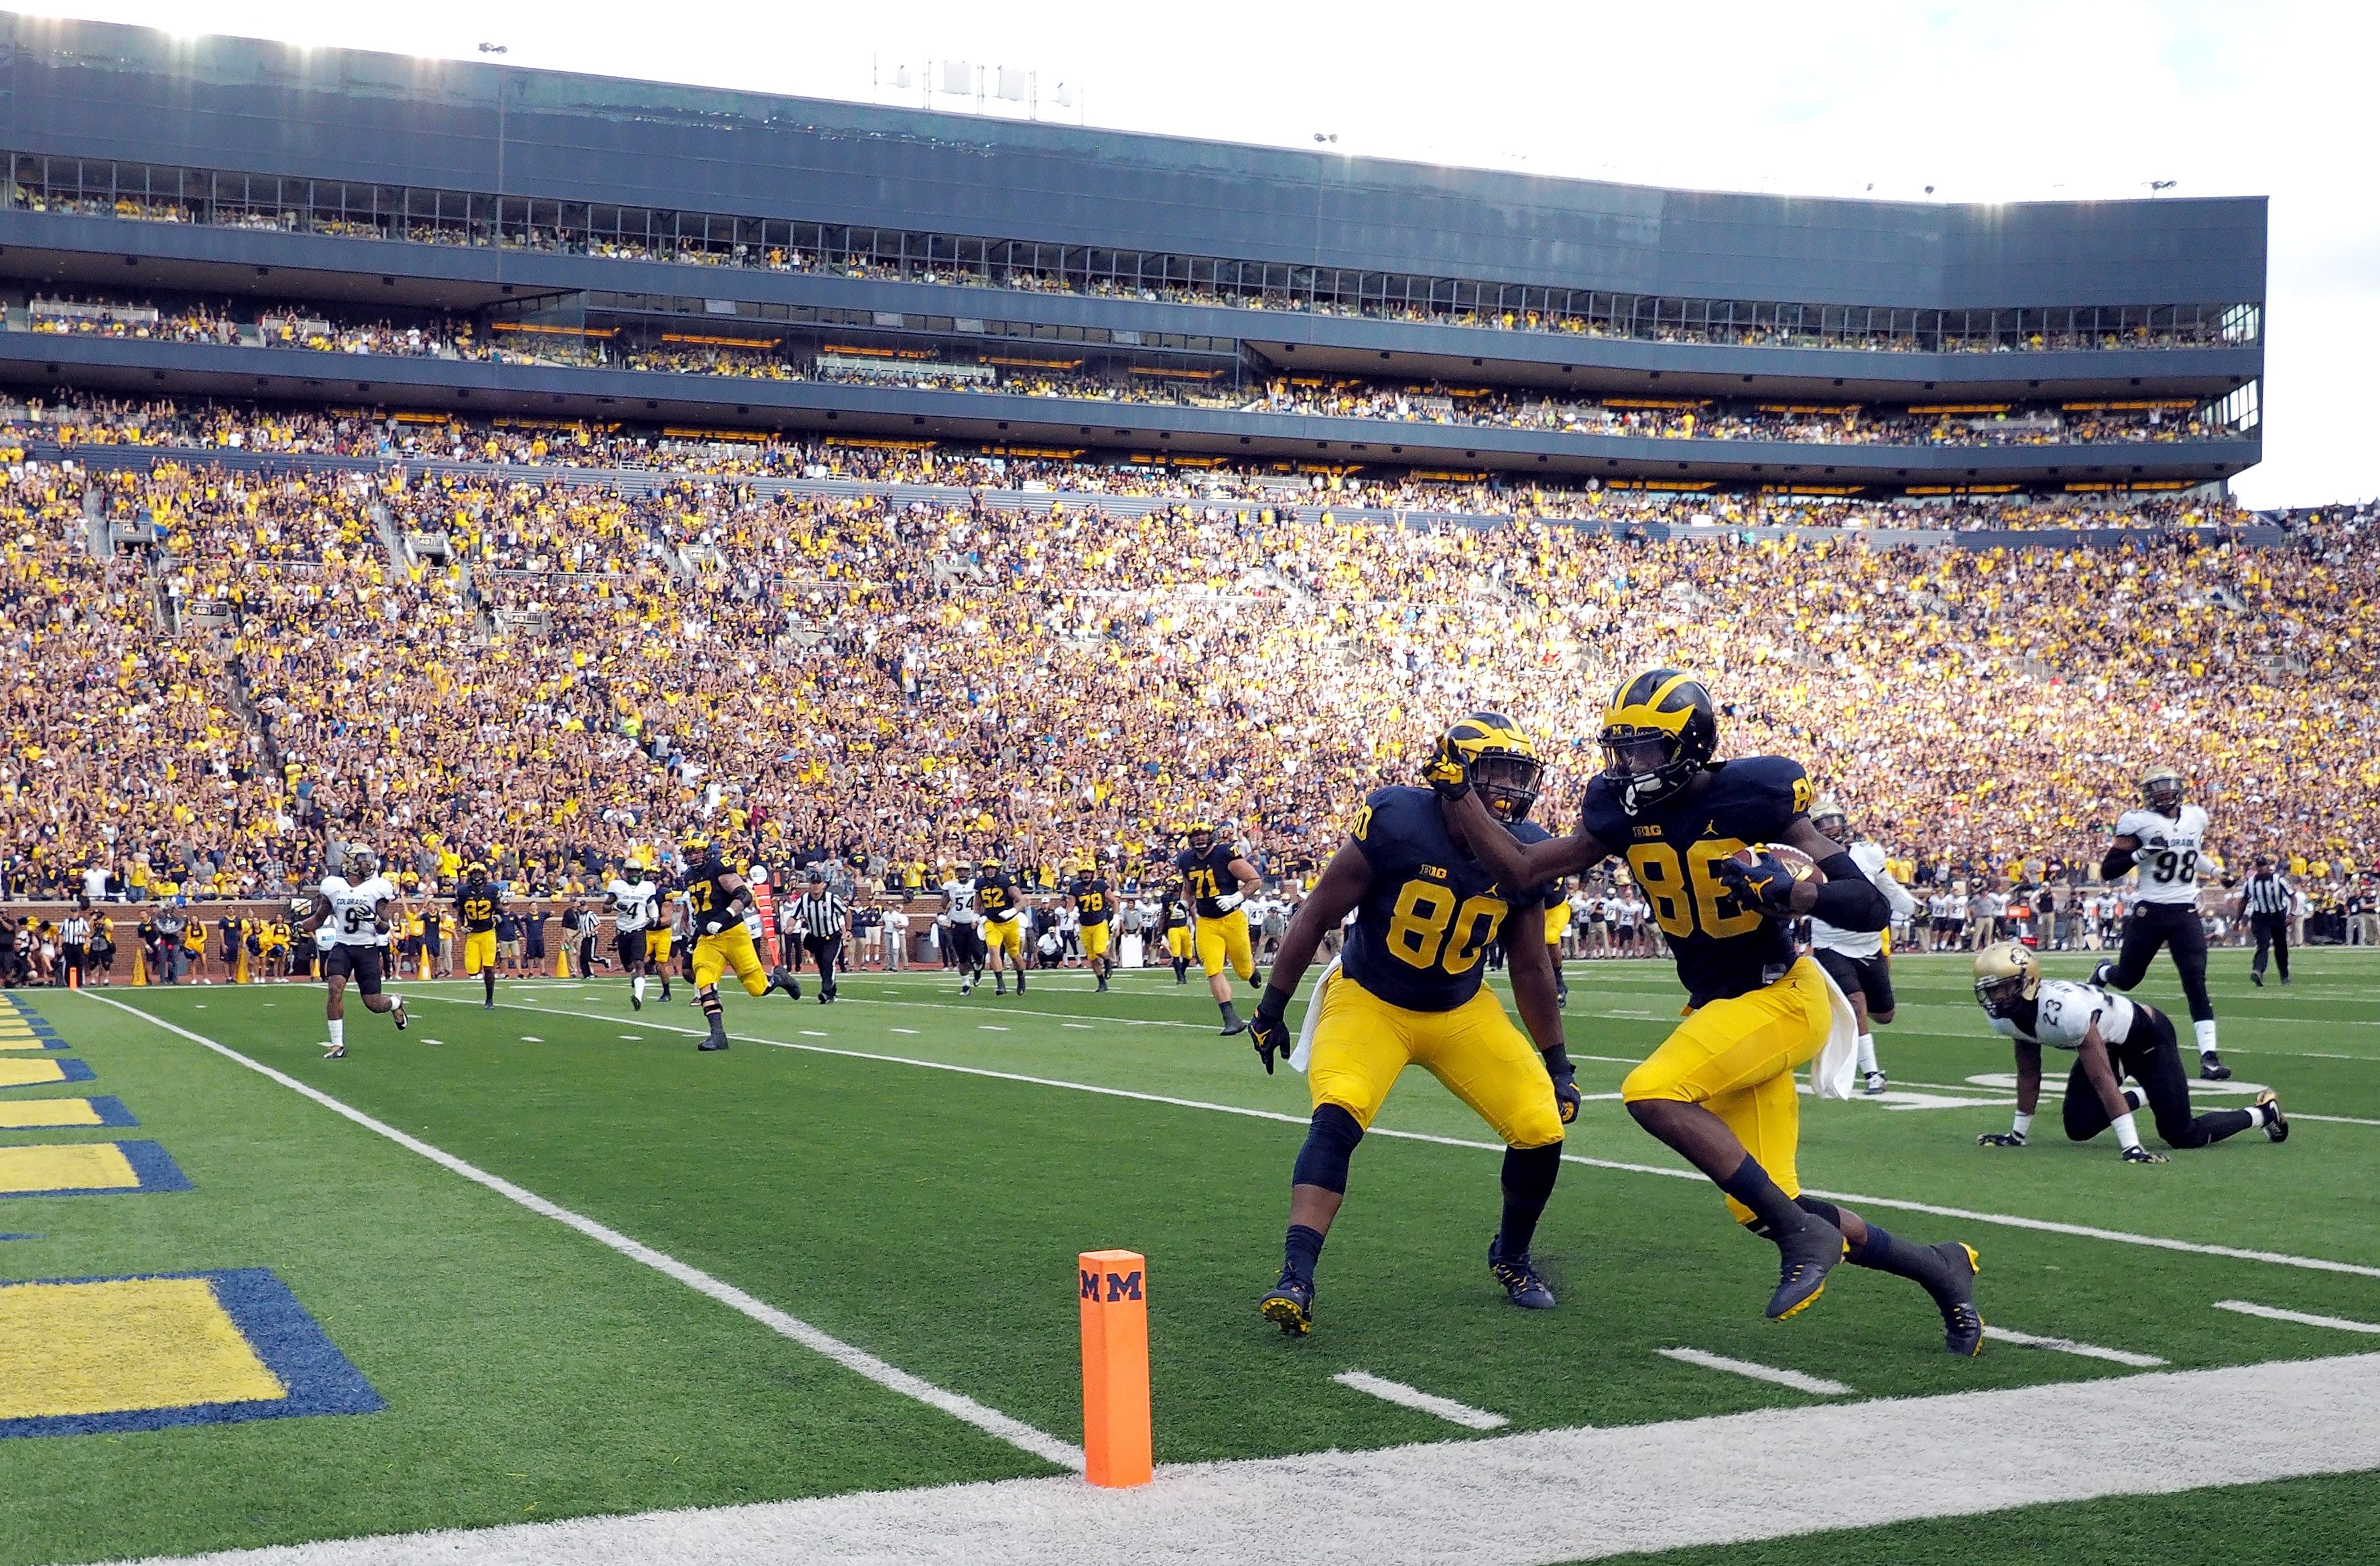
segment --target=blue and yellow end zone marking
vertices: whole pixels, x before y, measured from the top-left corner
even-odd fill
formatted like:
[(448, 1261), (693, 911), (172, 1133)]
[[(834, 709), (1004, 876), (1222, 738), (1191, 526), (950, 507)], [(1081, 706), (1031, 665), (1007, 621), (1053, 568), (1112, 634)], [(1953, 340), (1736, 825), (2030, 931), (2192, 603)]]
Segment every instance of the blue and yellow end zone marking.
[(55, 1026), (38, 1014), (12, 1006), (0, 1006), (0, 1050), (62, 1050), (67, 1047)]
[(0, 1147), (0, 1198), (188, 1191), (192, 1185), (161, 1145), (148, 1140)]
[(110, 1096), (84, 1098), (57, 1098), (0, 1100), (0, 1131), (97, 1127), (118, 1128), (138, 1126), (139, 1123), (119, 1099)]
[(87, 1063), (78, 1059), (13, 1058), (0, 1055), (0, 1088), (95, 1080), (95, 1074)]
[(0, 1438), (121, 1433), (192, 1425), (318, 1414), (378, 1413), (387, 1405), (279, 1279), (266, 1269), (242, 1269), (197, 1273), (0, 1282)]

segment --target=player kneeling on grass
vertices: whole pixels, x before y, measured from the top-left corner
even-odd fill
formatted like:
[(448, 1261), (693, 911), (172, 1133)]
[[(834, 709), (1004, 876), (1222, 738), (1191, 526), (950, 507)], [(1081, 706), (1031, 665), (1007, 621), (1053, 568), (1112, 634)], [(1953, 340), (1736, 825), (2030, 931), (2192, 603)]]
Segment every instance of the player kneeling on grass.
[(781, 988), (797, 1002), (802, 994), (796, 977), (787, 969), (765, 970), (746, 918), (753, 907), (751, 889), (742, 877), (727, 869), (717, 849), (706, 839), (693, 836), (681, 845), (687, 867), (686, 894), (696, 934), (691, 958), (692, 975), (710, 1035), (697, 1048), (704, 1052), (729, 1049), (717, 982), (731, 968), (750, 995), (759, 998)]
[(323, 1059), (344, 1059), (345, 995), (349, 982), (354, 982), (369, 1012), (389, 1014), (397, 1030), (405, 1030), (408, 1022), (402, 997), (382, 993), (384, 948), (391, 924), (395, 888), (379, 874), (377, 856), (358, 844), (345, 848), (338, 868), (343, 873), (325, 876), (316, 890), (290, 910), (316, 941), (327, 983), (326, 1016), (330, 1039)]
[[(1579, 1103), (1541, 931), (1543, 887), (1509, 893), (1478, 861), (1463, 829), (1428, 788), (1388, 787), (1369, 795), (1343, 843), (1286, 929), (1249, 1031), (1267, 1071), (1293, 1050), (1284, 1012), (1322, 937), (1354, 909), (1357, 917), (1316, 997), (1308, 1068), (1314, 1108), (1309, 1134), (1294, 1165), (1283, 1271), (1259, 1310), (1293, 1335), (1310, 1329), (1316, 1261), (1345, 1192), (1351, 1154), (1404, 1068), (1418, 1062), (1482, 1116), (1509, 1147), (1502, 1171), (1503, 1225), (1488, 1248), (1489, 1269), (1517, 1306), (1549, 1309), (1556, 1299), (1529, 1262), (1529, 1244), (1558, 1177), (1564, 1124), (1574, 1120)], [(1529, 738), (1499, 714), (1472, 714), (1449, 734), (1470, 761), (1495, 824), (1479, 829), (1542, 841), (1547, 832), (1525, 820), (1541, 769)], [(1511, 948), (1512, 991), (1530, 1035), (1525, 1039), (1482, 981), (1484, 952), (1499, 939)]]
[[(2025, 1147), (2040, 1095), (2043, 1044), (2075, 1052), (2063, 1102), (2063, 1123), (2069, 1139), (2088, 1142), (2113, 1124), (2125, 1163), (2161, 1164), (2168, 1159), (2142, 1147), (2132, 1114), (2144, 1102), (2151, 1108), (2160, 1137), (2178, 1150), (2203, 1147), (2249, 1129), (2263, 1128), (2273, 1142), (2285, 1141), (2289, 1129), (2275, 1094), (2264, 1090), (2252, 1109), (2194, 1113), (2173, 1022), (2156, 1009), (2096, 986), (2042, 978), (2035, 956), (2015, 941), (1984, 949), (1974, 959), (1974, 991), (1995, 1029), (2015, 1040), (2019, 1105), (2010, 1132), (1979, 1135), (1978, 1146)], [(2121, 1087), (2127, 1074), (2141, 1086), (2135, 1090)]]

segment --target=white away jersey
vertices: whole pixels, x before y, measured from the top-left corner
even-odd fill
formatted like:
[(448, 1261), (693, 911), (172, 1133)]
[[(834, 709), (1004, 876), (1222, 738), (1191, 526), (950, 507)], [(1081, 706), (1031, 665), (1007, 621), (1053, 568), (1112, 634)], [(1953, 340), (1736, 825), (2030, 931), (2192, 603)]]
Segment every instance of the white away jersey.
[[(1870, 881), (1886, 897), (1895, 917), (1905, 918), (1912, 917), (1918, 907), (1913, 898), (1886, 870), (1887, 856), (1882, 846), (1867, 841), (1852, 844), (1847, 851)], [(1846, 931), (1815, 917), (1811, 919), (1812, 944), (1816, 948), (1834, 951), (1847, 957), (1871, 958), (1882, 953), (1883, 931)]]
[(2138, 881), (2137, 902), (2195, 906), (2198, 898), (2197, 875), (2208, 821), (2207, 811), (2195, 804), (2186, 804), (2171, 818), (2143, 807), (2125, 811), (2116, 825), (2116, 836), (2133, 836), (2143, 844), (2136, 867)]
[(953, 926), (973, 926), (978, 920), (978, 915), (976, 906), (976, 889), (973, 882), (953, 880), (942, 884), (941, 892), (948, 904), (948, 918)]
[(376, 875), (357, 885), (339, 876), (325, 877), (318, 889), (330, 904), (330, 911), (318, 929), (331, 931), (330, 944), (370, 946), (384, 943), (386, 937), (375, 928), (376, 908), (382, 901), (395, 901), (395, 889), (385, 878)]
[(2078, 1050), (2093, 1021), (2098, 1022), (2101, 1038), (2111, 1046), (2126, 1041), (2137, 1013), (2134, 1003), (2125, 997), (2098, 988), (2064, 980), (2042, 980), (2037, 992), (2035, 1028), (2030, 1035), (2010, 1018), (1992, 1018), (1994, 1028), (2014, 1038), (2070, 1050)]
[(624, 879), (615, 879), (605, 888), (615, 915), (615, 928), (620, 932), (630, 933), (650, 929), (659, 917), (659, 888), (650, 878), (631, 884)]

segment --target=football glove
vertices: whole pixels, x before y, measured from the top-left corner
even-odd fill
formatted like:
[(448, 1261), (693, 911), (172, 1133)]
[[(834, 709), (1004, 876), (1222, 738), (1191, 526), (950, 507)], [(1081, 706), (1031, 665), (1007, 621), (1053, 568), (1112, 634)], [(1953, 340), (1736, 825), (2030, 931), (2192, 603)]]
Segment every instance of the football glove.
[(1978, 1135), (1976, 1146), (2010, 1148), (2021, 1148), (2027, 1145), (2026, 1133), (2012, 1130), (2005, 1133), (1987, 1133)]
[(1471, 791), (1471, 783), (1468, 763), (1441, 737), (1433, 753), (1422, 769), (1423, 779), (1441, 798), (1451, 801), (1459, 799)]
[(1542, 1053), (1552, 1082), (1560, 1122), (1566, 1125), (1575, 1123), (1583, 1104), (1583, 1099), (1575, 1084), (1575, 1072), (1564, 1048), (1559, 1044)]
[(1245, 893), (1236, 891), (1219, 896), (1214, 901), (1220, 911), (1228, 912), (1241, 906), (1245, 900)]
[(2134, 1146), (2126, 1147), (2121, 1151), (2121, 1161), (2130, 1164), (2167, 1164), (2169, 1160), (2167, 1155), (2149, 1150), (2143, 1147)]
[(1747, 866), (1731, 856), (1718, 860), (1715, 868), (1718, 879), (1742, 904), (1771, 918), (1786, 919), (1794, 917), (1791, 901), (1794, 880), (1790, 871), (1774, 856), (1763, 855), (1757, 864)]
[(1289, 997), (1279, 990), (1268, 988), (1254, 1014), (1248, 1029), (1253, 1047), (1268, 1074), (1273, 1074), (1276, 1057), (1286, 1060), (1292, 1052), (1293, 1040), (1285, 1022), (1285, 1010)]

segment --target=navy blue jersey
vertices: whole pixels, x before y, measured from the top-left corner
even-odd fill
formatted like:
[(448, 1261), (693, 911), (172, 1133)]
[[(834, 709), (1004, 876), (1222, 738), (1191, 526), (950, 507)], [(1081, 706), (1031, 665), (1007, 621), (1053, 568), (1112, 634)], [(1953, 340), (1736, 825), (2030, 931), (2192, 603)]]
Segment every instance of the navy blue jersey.
[(1005, 870), (994, 870), (978, 875), (976, 885), (978, 905), (989, 918), (1004, 922), (1014, 919), (1018, 910), (1014, 881)]
[(1806, 815), (1814, 792), (1801, 764), (1780, 757), (1753, 757), (1716, 764), (1685, 790), (1633, 816), (1621, 809), (1618, 791), (1598, 774), (1585, 790), (1580, 828), (1624, 859), (1670, 944), (1682, 982), (1694, 1004), (1741, 995), (1773, 982), (1792, 965), (1796, 953), (1785, 925), (1741, 905), (1717, 877), (1717, 863), (1747, 845), (1779, 841), (1795, 818)]
[[(1384, 1002), (1414, 1011), (1445, 1012), (1470, 1001), (1482, 984), (1485, 949), (1501, 937), (1512, 908), (1542, 900), (1542, 886), (1508, 901), (1488, 870), (1455, 843), (1435, 794), (1425, 788), (1392, 786), (1375, 791), (1356, 816), (1350, 835), (1369, 866), (1371, 879), (1344, 946), (1342, 962), (1344, 974)], [(1522, 844), (1544, 841), (1549, 833), (1524, 820), (1510, 829)]]
[(1078, 877), (1074, 883), (1071, 892), (1082, 927), (1094, 927), (1109, 923), (1112, 916), (1112, 904), (1109, 884), (1104, 879)]
[(1218, 837), (1204, 853), (1186, 848), (1176, 856), (1175, 867), (1188, 898), (1192, 901), (1196, 917), (1203, 919), (1221, 919), (1228, 911), (1219, 905), (1218, 898), (1240, 892), (1239, 879), (1229, 869), (1232, 860), (1240, 856), (1232, 844)]

